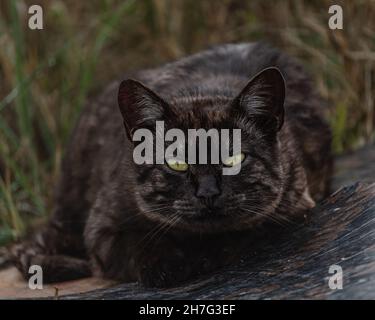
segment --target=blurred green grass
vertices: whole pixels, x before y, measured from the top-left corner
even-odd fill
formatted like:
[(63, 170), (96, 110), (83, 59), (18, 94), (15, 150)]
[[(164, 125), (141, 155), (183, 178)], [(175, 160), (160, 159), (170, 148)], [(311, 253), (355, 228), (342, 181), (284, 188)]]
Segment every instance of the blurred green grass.
[[(24, 1), (20, 0), (3, 0), (0, 4), (0, 246), (22, 235), (30, 224), (47, 216), (51, 209), (53, 190), (58, 174), (64, 147), (76, 118), (87, 97), (96, 94), (107, 82), (129, 70), (156, 65), (219, 43), (265, 40), (299, 58), (314, 77), (319, 91), (330, 102), (326, 112), (334, 132), (333, 147), (336, 153), (355, 148), (374, 139), (375, 41), (375, 1), (369, 0), (347, 1), (261, 0), (244, 1), (238, 0), (208, 1), (184, 0), (130, 0), (126, 1), (108, 0), (81, 1), (65, 0)], [(41, 4), (44, 11), (44, 31), (29, 30), (27, 8), (33, 4)], [(331, 4), (342, 4), (344, 11), (344, 30), (328, 30), (328, 9)]]

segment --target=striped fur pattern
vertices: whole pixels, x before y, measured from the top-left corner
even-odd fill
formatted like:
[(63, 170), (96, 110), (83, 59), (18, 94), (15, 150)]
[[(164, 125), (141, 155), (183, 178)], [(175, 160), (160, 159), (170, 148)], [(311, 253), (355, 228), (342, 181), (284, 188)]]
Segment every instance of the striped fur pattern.
[[(134, 80), (115, 81), (100, 95), (89, 101), (75, 128), (62, 165), (61, 178), (56, 191), (55, 209), (48, 224), (25, 241), (13, 248), (13, 259), (16, 265), (27, 278), (29, 265), (40, 264), (44, 269), (45, 281), (52, 282), (78, 278), (94, 274), (123, 281), (139, 281), (144, 285), (162, 287), (171, 286), (235, 261), (246, 246), (246, 241), (254, 241), (254, 234), (269, 235), (271, 228), (288, 226), (296, 222), (328, 192), (332, 165), (330, 149), (331, 137), (329, 128), (324, 119), (325, 103), (316, 93), (312, 83), (298, 62), (277, 50), (261, 43), (222, 45), (156, 68), (135, 73), (126, 77)], [(143, 127), (153, 128), (156, 120), (165, 120), (166, 128), (179, 128), (185, 131), (190, 128), (239, 128), (243, 131), (241, 147), (246, 156), (239, 174), (235, 176), (222, 176), (222, 165), (190, 165), (187, 172), (174, 172), (165, 165), (135, 165), (132, 158), (133, 143), (131, 139), (135, 129)]]

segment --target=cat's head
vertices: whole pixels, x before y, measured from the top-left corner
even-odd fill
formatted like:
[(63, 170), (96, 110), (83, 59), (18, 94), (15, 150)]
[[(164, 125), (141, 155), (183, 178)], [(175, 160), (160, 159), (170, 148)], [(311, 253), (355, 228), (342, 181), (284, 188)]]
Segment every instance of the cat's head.
[[(241, 129), (241, 152), (226, 159), (220, 159), (219, 164), (187, 164), (186, 158), (177, 163), (167, 161), (163, 164), (152, 164), (134, 165), (137, 179), (135, 192), (137, 201), (142, 213), (152, 220), (168, 225), (200, 232), (248, 228), (260, 221), (273, 212), (280, 200), (283, 180), (279, 157), (279, 146), (278, 133), (283, 124), (285, 86), (283, 77), (277, 68), (268, 68), (257, 74), (233, 97), (218, 92), (208, 96), (191, 92), (166, 101), (157, 94), (137, 81), (131, 80), (124, 80), (120, 86), (118, 99), (128, 138), (133, 141), (133, 136), (137, 129), (147, 128), (156, 136), (155, 127), (156, 121), (164, 121), (165, 131), (176, 128), (181, 129), (185, 134), (190, 129)], [(241, 163), (241, 171), (235, 175), (223, 175), (223, 168)], [(208, 143), (208, 155), (213, 146)], [(133, 142), (135, 147), (141, 142)]]

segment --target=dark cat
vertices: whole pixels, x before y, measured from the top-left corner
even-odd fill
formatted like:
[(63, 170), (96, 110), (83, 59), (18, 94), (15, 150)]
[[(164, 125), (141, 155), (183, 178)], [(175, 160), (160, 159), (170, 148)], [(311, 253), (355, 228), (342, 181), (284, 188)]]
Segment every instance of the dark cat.
[[(150, 286), (170, 286), (230, 263), (242, 247), (241, 243), (259, 226), (266, 232), (264, 222), (286, 225), (314, 206), (314, 201), (326, 195), (331, 172), (330, 129), (323, 119), (324, 104), (299, 64), (282, 53), (263, 44), (232, 44), (216, 47), (155, 69), (143, 71), (131, 75), (132, 80), (112, 83), (99, 97), (88, 103), (75, 129), (63, 163), (61, 178), (57, 191), (56, 208), (47, 226), (27, 241), (13, 249), (15, 263), (27, 278), (29, 265), (36, 264), (43, 266), (45, 282), (61, 281), (95, 274), (125, 281), (137, 281)], [(190, 165), (182, 171), (173, 171), (167, 164), (137, 165), (133, 163), (131, 138), (135, 128), (153, 128), (156, 120), (164, 120), (167, 128), (179, 128), (185, 131), (189, 128), (239, 128), (243, 131), (241, 148), (244, 157), (240, 173), (234, 176), (222, 176), (222, 164)]]

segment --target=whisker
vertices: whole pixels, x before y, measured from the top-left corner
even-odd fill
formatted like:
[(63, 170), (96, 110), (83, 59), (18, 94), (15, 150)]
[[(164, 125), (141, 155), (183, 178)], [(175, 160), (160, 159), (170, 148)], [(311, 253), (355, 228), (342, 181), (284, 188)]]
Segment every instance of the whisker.
[[(162, 231), (164, 229), (164, 231), (156, 240), (155, 238), (155, 243), (159, 241), (171, 228), (177, 224), (177, 223), (181, 218), (182, 217), (178, 214), (175, 215), (175, 216), (166, 227), (166, 228), (162, 228), (158, 233)], [(154, 233), (153, 238), (157, 235), (155, 234)], [(150, 240), (152, 240), (151, 238)]]
[[(241, 207), (242, 210), (255, 214), (270, 220), (284, 227), (290, 226), (289, 225), (289, 221), (285, 221), (281, 220), (279, 216), (275, 216), (259, 211), (255, 211), (255, 210), (243, 207)], [(288, 223), (285, 223), (286, 222)]]
[[(281, 214), (276, 210), (272, 212), (272, 217), (274, 217), (274, 218), (285, 222), (289, 225), (294, 225), (295, 223), (294, 221), (290, 219), (286, 216)], [(262, 208), (258, 206), (252, 206), (252, 209), (258, 210), (262, 210)], [(291, 210), (293, 209), (292, 207)]]
[(171, 220), (173, 221), (173, 220), (178, 214), (176, 213), (171, 217), (167, 219), (169, 220), (163, 221), (158, 224), (153, 228), (138, 242), (137, 246), (143, 245), (142, 246), (139, 251), (143, 251), (154, 237), (162, 230), (170, 224)]

